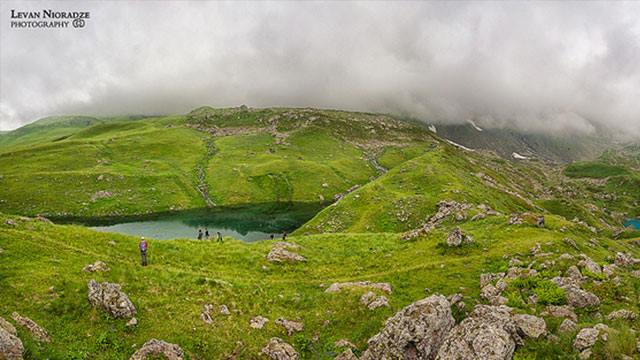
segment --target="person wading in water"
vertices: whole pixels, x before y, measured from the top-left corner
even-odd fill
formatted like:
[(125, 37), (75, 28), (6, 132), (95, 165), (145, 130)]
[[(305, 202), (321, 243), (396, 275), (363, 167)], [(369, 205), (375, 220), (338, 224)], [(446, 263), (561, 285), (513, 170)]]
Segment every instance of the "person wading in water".
[(141, 239), (139, 245), (140, 252), (141, 258), (141, 265), (143, 266), (147, 266), (147, 256), (148, 244), (144, 237), (141, 237)]

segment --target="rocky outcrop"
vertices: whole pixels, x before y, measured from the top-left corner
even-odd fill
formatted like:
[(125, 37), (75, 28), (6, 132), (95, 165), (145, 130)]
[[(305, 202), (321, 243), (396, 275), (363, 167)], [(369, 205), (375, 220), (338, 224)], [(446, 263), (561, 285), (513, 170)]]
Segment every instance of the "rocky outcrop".
[(434, 359), (436, 354), (446, 335), (455, 325), (455, 321), (452, 316), (449, 302), (441, 295), (433, 295), (407, 306), (387, 320), (383, 329), (368, 341), (369, 347), (360, 358), (364, 360), (391, 359)]
[(24, 348), (21, 340), (17, 337), (17, 333), (15, 327), (8, 322), (2, 318), (0, 318), (0, 359), (11, 360), (19, 360), (23, 359)]
[(504, 306), (477, 305), (472, 313), (451, 331), (446, 337), (443, 344), (437, 354), (437, 359), (444, 360), (463, 359), (467, 360), (476, 359), (491, 359), (502, 360), (511, 359), (517, 344), (522, 340), (518, 332), (519, 328), (512, 318), (511, 308)]
[(266, 318), (261, 316), (256, 316), (250, 320), (250, 327), (256, 329), (262, 329), (267, 322), (269, 322), (269, 319)]
[(12, 317), (16, 323), (18, 325), (24, 328), (29, 331), (34, 338), (39, 341), (47, 343), (51, 342), (51, 338), (46, 330), (40, 326), (35, 322), (29, 318), (23, 317), (16, 312), (12, 312)]
[(406, 233), (402, 236), (403, 240), (410, 240), (429, 233), (440, 223), (446, 218), (452, 215), (457, 219), (461, 220), (466, 218), (466, 210), (470, 208), (470, 204), (459, 203), (453, 200), (443, 200), (438, 203), (438, 211), (427, 220), (421, 227)]
[(600, 274), (602, 273), (602, 269), (600, 265), (584, 254), (581, 254), (582, 260), (577, 263), (578, 267), (581, 267), (587, 270), (592, 273), (596, 274)]
[(184, 352), (178, 345), (165, 342), (164, 340), (152, 339), (147, 342), (131, 356), (129, 360), (136, 360), (155, 359), (159, 356), (164, 356), (168, 360), (184, 360)]
[(371, 289), (375, 289), (380, 290), (389, 294), (393, 293), (392, 292), (392, 288), (390, 284), (386, 283), (374, 283), (367, 281), (362, 281), (358, 282), (354, 282), (334, 283), (329, 286), (324, 292), (331, 293), (336, 293), (340, 292), (345, 289), (360, 288)]
[(473, 241), (472, 237), (463, 233), (460, 228), (456, 228), (451, 232), (450, 232), (446, 240), (446, 244), (451, 247), (456, 247), (460, 246), (464, 244), (472, 243)]
[(385, 296), (378, 296), (370, 291), (362, 295), (360, 299), (360, 303), (367, 307), (370, 311), (381, 307), (389, 307), (388, 300)]
[(96, 261), (95, 263), (86, 265), (83, 269), (84, 272), (105, 272), (110, 271), (109, 267), (104, 262), (100, 261)]
[(302, 331), (304, 329), (304, 325), (302, 322), (298, 322), (289, 320), (282, 318), (278, 318), (275, 322), (275, 324), (282, 326), (286, 331), (289, 336), (293, 335), (293, 333)]
[(543, 318), (540, 318), (532, 315), (522, 314), (515, 314), (513, 318), (521, 334), (527, 337), (536, 339), (543, 335), (547, 333), (546, 323)]
[(105, 282), (99, 283), (92, 279), (88, 284), (88, 300), (92, 306), (103, 309), (104, 311), (117, 318), (132, 318), (136, 313), (136, 309), (125, 293), (121, 291), (121, 286), (118, 284)]
[(273, 360), (298, 360), (300, 357), (298, 353), (292, 346), (285, 342), (279, 338), (275, 337), (270, 339), (269, 343), (262, 349), (261, 353), (265, 355), (269, 358)]

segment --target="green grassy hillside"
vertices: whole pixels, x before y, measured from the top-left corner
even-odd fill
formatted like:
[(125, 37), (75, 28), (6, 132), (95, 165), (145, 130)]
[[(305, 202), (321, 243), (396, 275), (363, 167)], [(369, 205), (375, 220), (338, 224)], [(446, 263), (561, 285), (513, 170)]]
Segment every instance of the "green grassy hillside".
[[(603, 238), (593, 239), (588, 231), (559, 217), (548, 217), (546, 229), (525, 225), (508, 226), (506, 216), (498, 216), (459, 225), (477, 241), (469, 247), (447, 250), (442, 244), (450, 226), (443, 226), (425, 237), (409, 242), (401, 240), (398, 233), (332, 234), (291, 237), (292, 241), (302, 246), (300, 253), (309, 260), (303, 264), (275, 265), (265, 261), (272, 242), (248, 244), (229, 239), (223, 244), (187, 240), (151, 241), (150, 252), (151, 266), (144, 268), (137, 264), (137, 238), (93, 232), (77, 226), (55, 226), (37, 220), (0, 216), (0, 316), (7, 318), (13, 310), (33, 319), (48, 330), (53, 339), (51, 344), (38, 344), (23, 330), (18, 333), (25, 343), (27, 359), (104, 359), (127, 358), (148, 338), (160, 338), (181, 345), (191, 359), (224, 359), (236, 350), (241, 359), (257, 358), (261, 348), (274, 336), (281, 337), (294, 346), (304, 359), (331, 358), (339, 353), (334, 341), (344, 338), (356, 344), (358, 353), (366, 349), (366, 341), (382, 327), (385, 319), (404, 306), (426, 296), (424, 289), (448, 295), (460, 292), (464, 296), (466, 307), (455, 314), (459, 318), (476, 303), (480, 303), (478, 281), (480, 273), (506, 270), (508, 259), (517, 256), (526, 263), (533, 260), (528, 251), (538, 242), (554, 258), (565, 252), (573, 253), (584, 252), (599, 262), (606, 263), (615, 251), (629, 251), (636, 255), (640, 253), (629, 241), (614, 241)], [(93, 279), (119, 283), (138, 309), (139, 326), (127, 329), (124, 320), (111, 319), (101, 311), (91, 308), (87, 300), (87, 281)], [(361, 280), (388, 282), (393, 286), (389, 307), (370, 311), (359, 303), (360, 290), (336, 294), (324, 293), (330, 283)], [(612, 293), (608, 282), (588, 288), (604, 299), (598, 311), (604, 314), (621, 307), (637, 308), (637, 296), (627, 296), (640, 287), (640, 280), (629, 278), (625, 269), (618, 271), (625, 282)], [(518, 350), (519, 358), (554, 356), (577, 357), (571, 348), (572, 334), (563, 334), (558, 342), (533, 341)], [(231, 316), (214, 315), (214, 325), (206, 325), (199, 317), (203, 304), (225, 305), (231, 309)], [(529, 306), (520, 299), (515, 282), (513, 290), (508, 290), (509, 302), (519, 312), (540, 313), (545, 305)], [(290, 337), (273, 322), (279, 317), (303, 321), (305, 330)], [(632, 352), (619, 335), (611, 335), (616, 342), (595, 350), (602, 356)], [(534, 267), (541, 271), (539, 279), (555, 276), (569, 265), (563, 261), (544, 270), (538, 261)], [(112, 271), (92, 274), (81, 271), (84, 266), (97, 260), (105, 261)], [(271, 320), (263, 330), (250, 329), (249, 320), (258, 314)], [(598, 321), (595, 310), (580, 310), (581, 327)], [(604, 321), (608, 324), (628, 334), (628, 324)], [(562, 240), (567, 237), (575, 239), (578, 251)], [(560, 321), (548, 318), (552, 332)]]
[(21, 141), (0, 143), (0, 210), (18, 214), (80, 217), (137, 215), (155, 212), (263, 202), (325, 202), (354, 185), (366, 183), (383, 171), (374, 164), (379, 152), (385, 147), (399, 149), (433, 141), (422, 128), (379, 115), (300, 109), (222, 109), (200, 108), (185, 116), (151, 118), (133, 121), (120, 119), (85, 121), (76, 117), (51, 123), (40, 121), (5, 135)]

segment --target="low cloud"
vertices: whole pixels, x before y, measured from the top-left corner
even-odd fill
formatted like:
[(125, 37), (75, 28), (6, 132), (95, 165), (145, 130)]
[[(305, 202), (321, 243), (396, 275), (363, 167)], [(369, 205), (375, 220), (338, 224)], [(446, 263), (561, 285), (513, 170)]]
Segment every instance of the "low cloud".
[[(383, 112), (412, 116), (427, 122), (463, 123), (470, 118), (483, 126), (511, 127), (533, 132), (568, 133), (593, 133), (603, 128), (640, 137), (640, 4), (636, 3), (454, 2), (434, 3), (247, 2), (243, 3), (200, 2), (4, 2), (0, 3), (0, 129), (12, 129), (44, 116), (64, 114), (108, 115), (182, 113), (200, 105), (227, 106), (307, 106)], [(15, 29), (10, 27), (10, 10), (46, 10), (91, 11), (91, 17), (83, 29)]]

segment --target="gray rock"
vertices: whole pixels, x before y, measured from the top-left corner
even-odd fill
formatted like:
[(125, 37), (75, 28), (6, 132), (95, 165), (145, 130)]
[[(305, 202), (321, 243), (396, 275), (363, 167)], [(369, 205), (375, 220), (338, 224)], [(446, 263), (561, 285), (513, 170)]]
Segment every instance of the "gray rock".
[(285, 342), (280, 338), (274, 337), (269, 342), (262, 350), (261, 353), (273, 360), (298, 360), (300, 357), (298, 353), (292, 346)]
[(273, 247), (267, 256), (267, 260), (271, 262), (280, 262), (278, 263), (287, 262), (305, 262), (306, 258), (294, 252), (288, 250), (282, 247)]
[(389, 307), (388, 300), (385, 296), (378, 296), (370, 291), (362, 295), (360, 299), (360, 303), (367, 307), (370, 311), (381, 307)]
[(9, 322), (3, 318), (1, 316), (0, 319), (0, 328), (3, 329), (11, 334), (15, 336), (17, 335), (17, 331), (15, 327)]
[(460, 228), (456, 228), (451, 232), (450, 232), (446, 240), (446, 244), (451, 247), (456, 247), (473, 242), (473, 241), (472, 237), (463, 233)]
[(592, 307), (599, 306), (600, 300), (596, 295), (590, 292), (583, 290), (573, 279), (557, 277), (551, 280), (564, 290), (566, 295), (567, 301), (568, 304), (576, 308)]
[(261, 316), (256, 316), (250, 320), (250, 327), (256, 329), (262, 329), (267, 322), (269, 322), (269, 319), (266, 318)]
[(203, 322), (207, 324), (211, 324), (214, 322), (211, 314), (214, 308), (215, 307), (211, 304), (205, 304), (201, 313), (200, 318)]
[(640, 263), (640, 259), (636, 259), (632, 257), (633, 256), (627, 253), (617, 252), (616, 255), (614, 263), (618, 266), (621, 267), (633, 266), (634, 265)]
[(634, 321), (637, 317), (637, 313), (634, 312), (629, 310), (624, 309), (620, 309), (612, 312), (607, 316), (607, 319), (610, 320), (620, 319)]
[(515, 314), (513, 318), (521, 334), (527, 337), (536, 339), (545, 334), (546, 334), (547, 330), (546, 323), (543, 318), (540, 318), (532, 315), (522, 314)]
[(150, 358), (155, 359), (159, 356), (164, 356), (168, 360), (184, 360), (184, 352), (178, 345), (165, 342), (164, 340), (152, 339), (148, 341), (130, 357), (130, 360), (144, 360)]
[(564, 319), (562, 323), (560, 325), (558, 329), (561, 332), (571, 332), (576, 330), (577, 326), (577, 324), (573, 321), (569, 319)]
[(579, 351), (586, 350), (584, 349), (591, 348), (597, 342), (599, 331), (594, 328), (583, 328), (576, 336), (576, 338), (573, 343), (573, 347)]
[(88, 282), (88, 300), (92, 306), (103, 309), (104, 311), (117, 318), (132, 318), (136, 313), (136, 309), (125, 293), (121, 289), (121, 285), (107, 282), (98, 283), (93, 279)]
[(511, 315), (511, 308), (504, 306), (477, 305), (471, 315), (465, 319), (448, 334), (438, 352), (436, 359), (443, 360), (465, 359), (500, 360), (511, 359), (517, 344), (521, 343), (522, 339), (518, 333), (518, 327)]
[(104, 262), (100, 261), (96, 261), (94, 264), (90, 264), (86, 265), (83, 269), (83, 271), (88, 272), (106, 272), (110, 270), (109, 268)]
[(0, 359), (7, 360), (23, 360), (24, 347), (20, 339), (16, 336), (15, 332), (15, 328), (13, 328), (14, 334), (3, 327), (0, 327)]
[(578, 262), (578, 266), (584, 268), (592, 273), (599, 274), (603, 271), (599, 265), (589, 257), (584, 254), (581, 254), (582, 260)]
[(455, 321), (452, 316), (449, 302), (441, 295), (432, 295), (407, 306), (386, 321), (384, 328), (367, 342), (369, 347), (360, 358), (364, 360), (393, 359), (434, 359), (446, 335), (455, 325)]
[(16, 312), (12, 312), (12, 317), (16, 323), (18, 325), (24, 328), (30, 332), (35, 339), (41, 342), (49, 343), (51, 342), (51, 338), (46, 330), (29, 318), (23, 317)]
[(304, 329), (304, 325), (302, 322), (298, 322), (289, 320), (282, 318), (278, 318), (275, 322), (275, 324), (280, 325), (286, 329), (287, 335), (291, 336), (295, 332), (299, 332), (303, 330)]
[(573, 307), (565, 305), (561, 306), (552, 305), (548, 305), (545, 309), (540, 315), (562, 318), (568, 318), (574, 322), (578, 322), (578, 318), (573, 309)]

